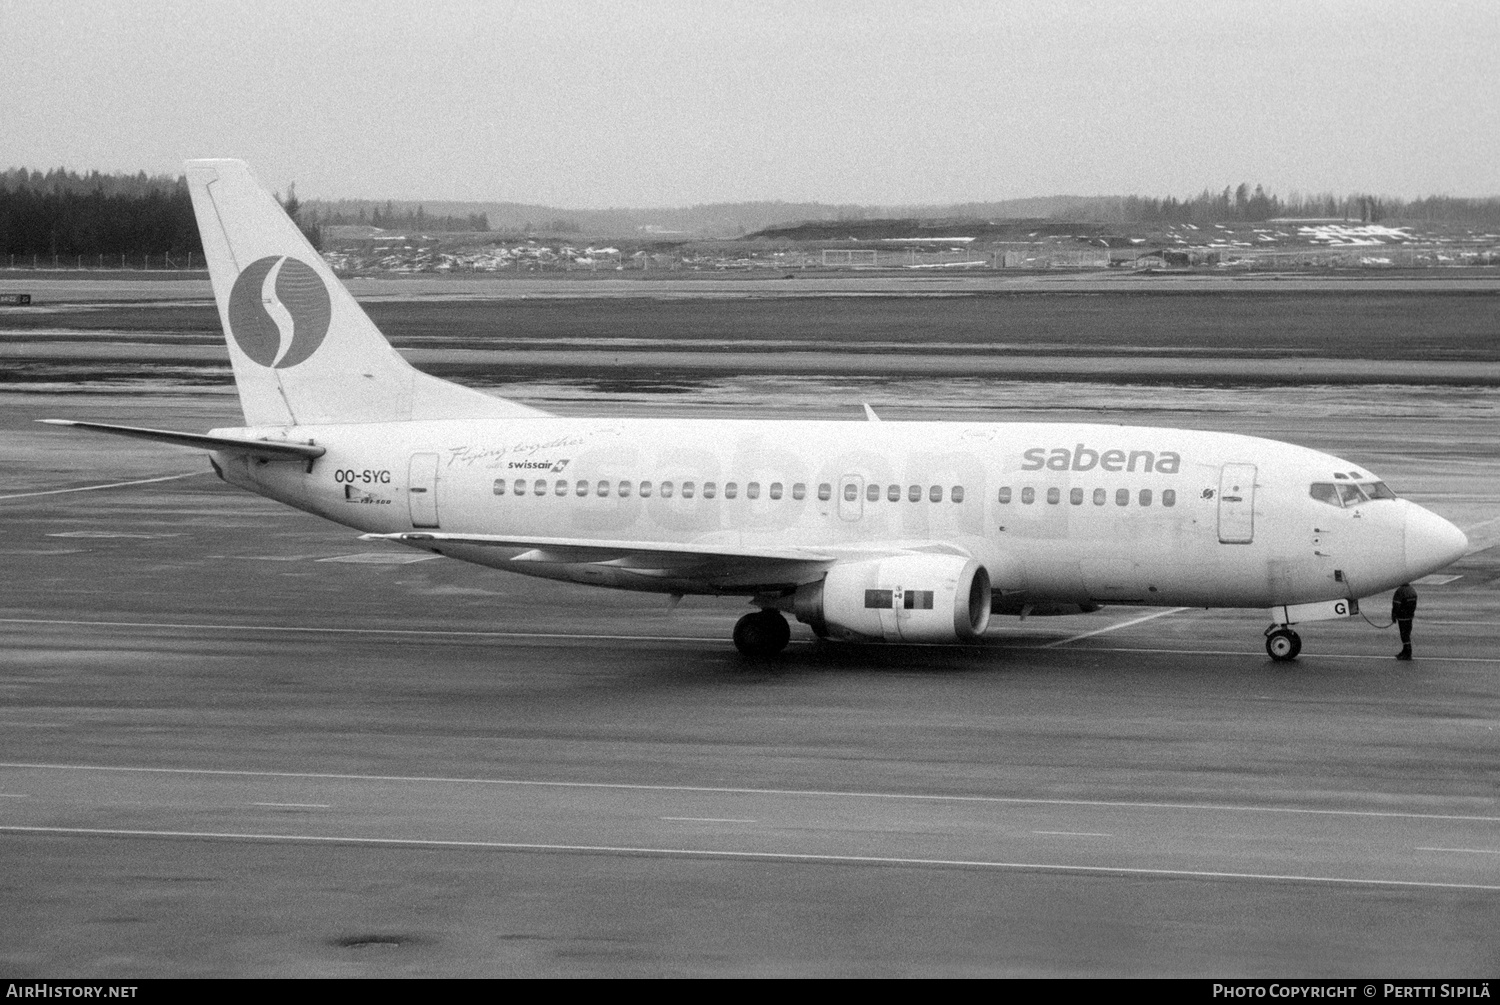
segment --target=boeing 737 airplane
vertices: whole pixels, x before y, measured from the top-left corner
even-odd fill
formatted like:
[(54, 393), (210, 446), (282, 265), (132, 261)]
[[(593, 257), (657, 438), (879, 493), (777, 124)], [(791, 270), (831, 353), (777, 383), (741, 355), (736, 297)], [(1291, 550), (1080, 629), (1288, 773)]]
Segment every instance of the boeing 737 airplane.
[(1465, 554), (1467, 538), (1456, 526), (1393, 492), (1360, 464), (1287, 443), (1225, 433), (1090, 424), (930, 422), (828, 421), (562, 418), (419, 373), (398, 355), (268, 192), (239, 160), (189, 161), (187, 177), (246, 424), (202, 434), (59, 420), (43, 421), (204, 449), (224, 481), (388, 541), (507, 571), (589, 585), (669, 594), (741, 595), (756, 609), (737, 622), (733, 643), (748, 656), (774, 655), (789, 643), (788, 613), (821, 636), (851, 641), (949, 643), (981, 639), (993, 614), (1046, 615), (1088, 612), (1110, 604), (1270, 609), (1265, 645), (1272, 660), (1294, 660), (1301, 647), (1294, 623), (1350, 616), (1364, 598), (1441, 569)]

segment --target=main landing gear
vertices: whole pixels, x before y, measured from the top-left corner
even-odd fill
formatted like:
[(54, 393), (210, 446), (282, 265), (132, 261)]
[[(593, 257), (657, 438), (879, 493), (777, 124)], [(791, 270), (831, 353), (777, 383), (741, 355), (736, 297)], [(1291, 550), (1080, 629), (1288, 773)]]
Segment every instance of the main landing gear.
[(1272, 660), (1278, 662), (1289, 662), (1297, 657), (1301, 649), (1301, 638), (1296, 632), (1287, 627), (1274, 625), (1266, 630), (1266, 650)]
[(788, 645), (790, 638), (790, 628), (782, 614), (777, 611), (764, 609), (743, 616), (736, 624), (732, 634), (735, 647), (744, 655), (752, 658), (768, 658), (780, 652)]

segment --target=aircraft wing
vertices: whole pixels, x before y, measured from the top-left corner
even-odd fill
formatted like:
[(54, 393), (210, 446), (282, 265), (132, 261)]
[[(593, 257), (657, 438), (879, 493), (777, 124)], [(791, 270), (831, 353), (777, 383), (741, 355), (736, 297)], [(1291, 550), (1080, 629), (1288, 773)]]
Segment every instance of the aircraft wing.
[(461, 551), (489, 548), (519, 551), (507, 561), (518, 563), (549, 563), (588, 567), (625, 582), (631, 579), (683, 584), (685, 593), (700, 587), (729, 590), (790, 588), (815, 580), (837, 563), (916, 552), (962, 552), (950, 546), (935, 546), (930, 542), (873, 542), (852, 546), (810, 547), (579, 539), (418, 531), (361, 535), (362, 540), (390, 541), (447, 555), (450, 549), (471, 561), (475, 559)]
[(390, 534), (365, 534), (360, 539), (391, 541), (441, 553), (486, 548), (519, 550), (508, 562), (561, 564), (590, 567), (621, 580), (657, 581), (663, 583), (681, 582), (689, 593), (693, 584), (718, 589), (783, 588), (814, 580), (843, 557), (823, 549), (705, 544), (676, 544), (644, 541), (604, 540), (431, 532), (409, 532)]
[(139, 427), (56, 419), (36, 420), (48, 424), (72, 427), (140, 439), (208, 450), (240, 453), (277, 459), (298, 459), (310, 461), (326, 453), (326, 448), (311, 443), (261, 440), (181, 432)]

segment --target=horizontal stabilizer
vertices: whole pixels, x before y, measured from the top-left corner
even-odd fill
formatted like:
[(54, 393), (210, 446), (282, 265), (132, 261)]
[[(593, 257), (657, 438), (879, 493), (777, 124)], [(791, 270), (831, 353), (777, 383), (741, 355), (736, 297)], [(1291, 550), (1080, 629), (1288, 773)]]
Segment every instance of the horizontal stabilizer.
[(190, 433), (147, 428), (57, 419), (36, 420), (48, 424), (73, 427), (140, 439), (214, 451), (240, 453), (276, 459), (293, 459), (312, 460), (325, 454), (327, 448), (310, 443), (260, 440)]

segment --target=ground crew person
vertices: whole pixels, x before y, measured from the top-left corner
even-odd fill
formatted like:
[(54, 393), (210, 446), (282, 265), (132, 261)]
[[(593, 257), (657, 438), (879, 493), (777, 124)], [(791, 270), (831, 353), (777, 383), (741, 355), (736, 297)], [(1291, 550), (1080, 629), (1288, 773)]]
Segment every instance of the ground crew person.
[(1418, 601), (1418, 595), (1410, 583), (1404, 583), (1393, 593), (1391, 618), (1399, 627), (1400, 637), (1403, 647), (1395, 658), (1399, 660), (1412, 660), (1412, 651), (1411, 636), (1412, 624)]

